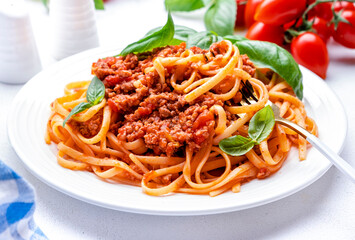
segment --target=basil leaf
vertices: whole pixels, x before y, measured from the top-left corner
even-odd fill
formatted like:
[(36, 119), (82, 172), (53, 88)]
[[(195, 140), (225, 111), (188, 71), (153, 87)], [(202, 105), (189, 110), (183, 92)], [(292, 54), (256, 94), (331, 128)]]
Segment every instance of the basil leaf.
[(86, 97), (87, 101), (93, 105), (95, 105), (101, 102), (105, 95), (105, 87), (101, 80), (99, 79), (95, 76), (92, 80), (88, 88), (86, 93)]
[(169, 44), (172, 40), (174, 36), (174, 25), (170, 12), (168, 14), (168, 19), (166, 23), (163, 27), (138, 41), (128, 45), (119, 55), (124, 56), (129, 54), (130, 53), (141, 53), (146, 52), (158, 47), (163, 47)]
[(72, 109), (68, 116), (67, 116), (63, 122), (63, 127), (64, 127), (66, 123), (72, 116), (85, 110), (91, 107), (92, 105), (92, 104), (87, 102), (83, 102), (81, 103), (80, 103)]
[(178, 39), (185, 42), (187, 41), (189, 35), (191, 35), (197, 33), (197, 31), (193, 29), (184, 26), (178, 25), (177, 26), (176, 24), (175, 29), (174, 39)]
[(257, 112), (251, 119), (249, 123), (249, 128), (248, 133), (251, 138), (256, 142), (258, 143), (258, 144), (269, 136), (272, 131), (275, 124), (275, 120), (273, 111), (271, 107), (267, 106)]
[(236, 135), (231, 137), (224, 139), (219, 142), (219, 146), (221, 150), (230, 155), (235, 156), (239, 156), (243, 155), (248, 152), (254, 147), (255, 143), (252, 139), (244, 137), (240, 135)]
[(248, 39), (242, 36), (236, 35), (229, 35), (222, 37), (226, 40), (232, 41), (230, 42), (233, 44), (234, 44), (239, 41), (245, 40), (249, 40)]
[[(178, 25), (174, 25), (175, 31), (173, 39), (168, 45), (178, 45), (182, 42), (186, 42), (189, 35), (196, 33), (197, 32), (193, 29), (184, 26)], [(159, 28), (160, 27), (150, 30), (146, 35), (146, 36), (151, 34), (158, 30)]]
[(194, 46), (196, 46), (202, 49), (209, 49), (210, 45), (215, 42), (217, 42), (223, 40), (223, 38), (214, 33), (210, 31), (206, 31), (202, 32), (199, 32), (188, 36), (186, 44), (187, 45), (186, 48), (190, 48)]
[(299, 66), (295, 61), (291, 54), (286, 50), (273, 43), (262, 41), (245, 40), (234, 43), (238, 47), (241, 54), (247, 54), (251, 61), (259, 68), (269, 68), (275, 72), (287, 82), (293, 89), (297, 97), (302, 100), (303, 94), (302, 74), (299, 68)]
[(202, 0), (165, 0), (165, 8), (170, 11), (191, 11), (199, 9), (205, 6), (204, 1)]
[(100, 10), (104, 10), (104, 5), (103, 0), (94, 0), (95, 8), (95, 9)]
[(218, 35), (223, 36), (233, 34), (234, 30), (235, 23), (236, 17), (236, 0), (216, 0), (208, 9), (204, 16), (204, 20), (207, 31), (208, 30), (216, 32)]

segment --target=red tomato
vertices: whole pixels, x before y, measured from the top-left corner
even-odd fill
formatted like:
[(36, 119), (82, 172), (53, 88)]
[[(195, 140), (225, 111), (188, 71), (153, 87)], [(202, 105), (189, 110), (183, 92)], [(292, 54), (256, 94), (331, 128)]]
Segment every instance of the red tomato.
[(297, 20), (294, 20), (283, 25), (284, 30), (286, 30), (292, 27), (296, 22), (295, 28), (296, 26), (296, 28), (300, 27), (303, 21), (302, 17), (301, 19), (300, 17), (297, 21), (297, 24), (296, 21)]
[(282, 25), (295, 19), (302, 15), (302, 14), (306, 8), (306, 0), (264, 0), (257, 8), (254, 16), (255, 20), (263, 22), (267, 24), (278, 25)]
[(316, 34), (311, 32), (306, 32), (301, 34), (297, 37), (292, 40), (291, 45), (291, 52), (296, 61), (297, 62), (302, 65), (309, 69), (324, 79), (326, 78), (326, 74), (329, 62), (329, 58), (327, 49), (326, 45), (322, 39)]
[(284, 31), (282, 26), (278, 26), (265, 24), (261, 22), (255, 22), (248, 30), (246, 37), (247, 38), (251, 40), (258, 40), (272, 42), (276, 44), (281, 45), (283, 44), (284, 36), (283, 37)]
[(248, 28), (255, 22), (254, 17), (257, 6), (264, 0), (248, 0), (247, 4), (246, 5), (244, 18), (246, 27)]
[(112, 111), (114, 112), (118, 112), (118, 109), (115, 103), (112, 99), (113, 98), (109, 98), (108, 100), (108, 104)]
[(355, 10), (354, 4), (350, 2), (342, 1), (337, 1), (333, 3), (334, 9), (337, 13), (338, 12), (343, 9), (346, 10)]
[(334, 40), (339, 43), (349, 48), (355, 48), (355, 10), (346, 10), (341, 13), (341, 17), (349, 21), (351, 23), (349, 24), (342, 22), (339, 23), (337, 30), (334, 30), (333, 35)]
[(236, 0), (237, 8), (237, 12), (235, 26), (244, 26), (245, 24), (245, 12), (246, 4), (246, 0)]
[(328, 2), (324, 3), (322, 3), (317, 5), (312, 9), (308, 12), (308, 17), (311, 18), (315, 16), (317, 16), (326, 20), (326, 21), (330, 21), (333, 17), (333, 14), (331, 9), (332, 7), (332, 3)]
[(315, 17), (311, 19), (308, 21), (312, 21), (314, 20), (312, 27), (322, 39), (326, 44), (332, 34), (332, 32), (331, 28), (327, 25), (327, 21), (323, 19), (318, 17)]

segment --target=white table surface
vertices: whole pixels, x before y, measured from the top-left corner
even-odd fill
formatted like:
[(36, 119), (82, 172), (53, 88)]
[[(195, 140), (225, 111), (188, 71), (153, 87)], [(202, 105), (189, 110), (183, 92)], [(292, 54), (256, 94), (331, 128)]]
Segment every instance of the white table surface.
[[(281, 200), (255, 208), (236, 212), (204, 216), (182, 217), (166, 217), (135, 214), (111, 210), (95, 206), (72, 198), (47, 186), (29, 173), (14, 151), (8, 139), (6, 122), (11, 103), (16, 94), (23, 85), (8, 85), (0, 83), (0, 159), (11, 167), (26, 179), (34, 186), (37, 193), (37, 208), (35, 214), (35, 220), (49, 239), (162, 239), (167, 237), (171, 239), (305, 239), (355, 239), (355, 185), (333, 167), (322, 177), (310, 186), (299, 192)], [(150, 29), (166, 23), (166, 15), (162, 0), (109, 0), (104, 11), (97, 12), (97, 23), (101, 46), (115, 45), (123, 46), (138, 39)], [(346, 49), (332, 42), (329, 44), (330, 64), (326, 81), (339, 97), (345, 108), (348, 118), (348, 133), (344, 149), (340, 155), (355, 167), (355, 113), (354, 109), (355, 79), (355, 50)], [(44, 68), (56, 62), (49, 54), (50, 40), (48, 33), (50, 27), (49, 16), (39, 1), (27, 1), (42, 63)], [(176, 24), (185, 25), (200, 30), (204, 30), (201, 11), (194, 16), (187, 14), (172, 15)], [(337, 131), (335, 127), (329, 131)]]

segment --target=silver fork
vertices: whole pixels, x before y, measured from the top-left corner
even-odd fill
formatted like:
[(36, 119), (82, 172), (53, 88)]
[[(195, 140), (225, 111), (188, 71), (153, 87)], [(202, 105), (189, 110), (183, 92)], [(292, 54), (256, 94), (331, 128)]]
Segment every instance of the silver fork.
[[(281, 117), (280, 114), (280, 110), (278, 106), (274, 104), (270, 101), (268, 101), (267, 105), (270, 105), (274, 113), (275, 122), (287, 127), (291, 129), (296, 132), (304, 138), (310, 143), (331, 162), (343, 173), (349, 177), (355, 184), (355, 172), (354, 168), (326, 145), (318, 138), (297, 124)], [(243, 104), (249, 104), (256, 103), (257, 99), (252, 86), (247, 80), (244, 84), (242, 80), (243, 87), (240, 91), (243, 97)]]

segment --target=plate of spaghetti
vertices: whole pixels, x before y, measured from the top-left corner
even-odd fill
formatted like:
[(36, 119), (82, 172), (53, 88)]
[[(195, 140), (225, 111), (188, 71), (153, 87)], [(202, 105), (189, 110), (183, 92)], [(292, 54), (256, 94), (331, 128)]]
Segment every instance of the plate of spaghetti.
[[(194, 47), (187, 49), (184, 43), (155, 49), (151, 52), (117, 57), (106, 57), (117, 54), (117, 49), (94, 49), (60, 61), (31, 79), (21, 90), (15, 98), (8, 122), (10, 141), (21, 159), (31, 172), (46, 183), (60, 191), (81, 200), (104, 207), (131, 212), (162, 215), (193, 215), (219, 213), (244, 209), (261, 205), (283, 198), (304, 188), (322, 176), (332, 165), (293, 131), (277, 124), (271, 126), (271, 131), (241, 154), (231, 154), (220, 147), (223, 140), (238, 135), (248, 139), (254, 116), (271, 101), (280, 107), (282, 116), (299, 124), (320, 138), (335, 151), (340, 152), (345, 139), (347, 122), (343, 108), (337, 97), (319, 77), (302, 67), (304, 90), (304, 101), (299, 100), (289, 85), (276, 74), (266, 69), (257, 69), (247, 56), (240, 54), (238, 48), (229, 41), (224, 40), (213, 44), (207, 50)], [(248, 81), (257, 96), (256, 102), (246, 103), (242, 90)], [(337, 132), (328, 130), (337, 125)]]

